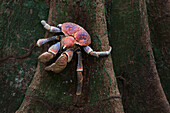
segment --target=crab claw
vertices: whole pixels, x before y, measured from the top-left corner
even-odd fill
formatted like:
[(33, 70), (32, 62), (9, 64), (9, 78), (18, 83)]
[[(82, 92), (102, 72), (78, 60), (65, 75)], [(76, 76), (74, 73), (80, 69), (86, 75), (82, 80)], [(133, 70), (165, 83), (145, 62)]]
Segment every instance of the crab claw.
[(47, 71), (52, 71), (56, 73), (60, 73), (67, 65), (67, 62), (70, 62), (73, 56), (74, 49), (73, 51), (73, 49), (69, 49), (67, 50), (61, 54), (59, 58), (56, 60), (56, 62), (49, 66), (44, 69)]
[(61, 54), (61, 56), (56, 60), (57, 61), (44, 69), (47, 71), (52, 71), (56, 73), (60, 73), (67, 65), (67, 55), (65, 54)]
[(46, 53), (41, 54), (38, 58), (40, 62), (44, 63), (47, 62), (53, 58), (55, 56), (53, 54), (49, 52), (44, 52)]

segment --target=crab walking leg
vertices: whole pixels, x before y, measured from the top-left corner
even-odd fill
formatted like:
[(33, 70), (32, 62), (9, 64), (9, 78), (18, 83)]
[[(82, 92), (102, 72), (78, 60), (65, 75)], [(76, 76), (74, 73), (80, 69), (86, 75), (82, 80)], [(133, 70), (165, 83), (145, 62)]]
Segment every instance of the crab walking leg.
[(50, 25), (45, 22), (47, 21), (42, 20), (41, 23), (44, 27), (45, 29), (50, 31), (51, 32), (57, 33), (61, 33), (61, 30), (59, 28), (52, 26), (50, 26)]
[(39, 61), (44, 63), (49, 61), (50, 60), (55, 56), (56, 56), (56, 55), (58, 52), (60, 48), (60, 42), (57, 43), (51, 46), (48, 50), (48, 52), (44, 52), (44, 53), (40, 55), (38, 59), (39, 59)]
[(60, 73), (67, 65), (67, 62), (70, 62), (72, 58), (74, 50), (73, 49), (69, 49), (67, 50), (61, 54), (59, 58), (56, 60), (57, 61), (44, 69), (47, 71), (52, 71), (56, 73)]
[(51, 41), (56, 40), (61, 40), (62, 36), (52, 36), (52, 37), (44, 39), (39, 39), (37, 42), (37, 46), (39, 47), (44, 44)]
[(81, 95), (83, 82), (83, 77), (82, 73), (83, 69), (82, 58), (81, 51), (77, 51), (78, 57), (77, 71), (76, 69), (77, 73), (77, 80), (78, 82), (76, 95)]
[(86, 53), (91, 55), (94, 56), (98, 57), (101, 56), (105, 56), (109, 55), (112, 49), (112, 47), (109, 47), (111, 48), (107, 51), (103, 51), (99, 52), (93, 51), (93, 49), (89, 46), (87, 46), (83, 48)]

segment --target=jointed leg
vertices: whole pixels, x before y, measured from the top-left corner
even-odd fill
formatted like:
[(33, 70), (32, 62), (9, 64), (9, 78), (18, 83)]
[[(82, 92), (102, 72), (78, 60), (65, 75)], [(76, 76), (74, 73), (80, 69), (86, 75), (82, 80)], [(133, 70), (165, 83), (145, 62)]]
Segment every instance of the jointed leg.
[(42, 19), (41, 23), (44, 27), (45, 29), (50, 31), (51, 32), (57, 33), (61, 33), (61, 30), (59, 28), (52, 26), (51, 26), (48, 24), (43, 20)]
[(83, 77), (82, 73), (83, 69), (82, 58), (81, 51), (77, 51), (78, 57), (77, 71), (77, 80), (78, 82), (76, 95), (81, 95), (83, 82)]
[(110, 46), (110, 49), (107, 51), (103, 51), (99, 52), (93, 51), (93, 49), (89, 46), (87, 46), (83, 48), (85, 51), (87, 53), (93, 56), (99, 57), (100, 56), (105, 56), (109, 55), (112, 49)]
[(52, 71), (56, 73), (60, 73), (67, 65), (67, 62), (70, 62), (72, 58), (73, 54), (73, 50), (71, 49), (66, 50), (64, 53), (62, 53), (58, 59), (57, 58), (56, 62), (45, 68), (45, 70), (50, 71)]
[(52, 37), (44, 39), (39, 39), (37, 42), (37, 46), (39, 47), (44, 44), (51, 41), (56, 40), (61, 40), (62, 36), (52, 36)]
[(48, 50), (48, 52), (44, 52), (44, 53), (40, 55), (38, 59), (39, 59), (39, 61), (44, 63), (49, 61), (50, 60), (55, 56), (56, 56), (56, 55), (58, 52), (60, 48), (60, 42), (57, 43), (51, 46)]

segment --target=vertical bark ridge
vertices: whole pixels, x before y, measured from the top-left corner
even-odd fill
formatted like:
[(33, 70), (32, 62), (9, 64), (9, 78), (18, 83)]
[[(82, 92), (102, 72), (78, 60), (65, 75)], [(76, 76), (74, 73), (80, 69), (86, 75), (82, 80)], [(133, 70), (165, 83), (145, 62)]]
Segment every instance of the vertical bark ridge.
[(152, 112), (155, 113), (166, 113), (170, 112), (170, 107), (165, 95), (162, 87), (160, 81), (158, 73), (156, 68), (154, 56), (151, 44), (150, 33), (150, 29), (149, 29), (147, 13), (146, 5), (146, 1), (140, 0), (139, 3), (139, 9), (141, 13), (141, 20), (142, 34), (141, 39), (144, 50), (148, 52), (146, 56), (146, 60), (148, 63), (145, 68), (145, 72), (149, 72), (150, 73), (146, 74), (143, 75), (146, 81), (146, 83), (148, 91), (147, 95), (146, 95), (148, 107), (147, 109)]
[[(32, 96), (34, 96), (34, 93), (37, 89), (38, 91), (42, 80), (42, 76), (48, 73), (45, 72), (45, 70), (41, 70), (45, 68), (45, 65), (42, 63), (38, 62), (36, 70), (36, 72), (30, 85), (28, 88), (27, 93), (26, 91), (25, 97), (21, 105), (17, 111), (16, 112), (16, 113), (29, 112), (31, 108), (31, 105), (36, 101), (34, 97), (33, 99)], [(56, 0), (50, 0), (50, 8), (49, 12), (48, 21), (50, 24), (50, 25), (54, 24), (52, 22), (53, 8), (54, 8), (56, 4)], [(49, 33), (50, 32), (46, 31), (45, 36), (45, 38), (47, 38)], [(45, 48), (47, 48), (46, 46)], [(29, 98), (30, 97), (32, 98)]]
[[(160, 83), (160, 81), (157, 70), (155, 64), (153, 53), (149, 27), (148, 20), (148, 15), (146, 9), (146, 1), (144, 0), (133, 1), (129, 0), (128, 1), (124, 1), (114, 0), (116, 1), (111, 1), (110, 12), (108, 24), (110, 36), (110, 42), (114, 48), (112, 56), (114, 63), (115, 67), (114, 68), (116, 73), (119, 77), (118, 81), (120, 90), (123, 96), (123, 103), (125, 112), (130, 113), (143, 113), (147, 112), (156, 113), (164, 113), (169, 112), (168, 110), (169, 104), (168, 104)], [(123, 84), (122, 82), (123, 79)]]
[[(101, 48), (100, 50), (104, 51), (109, 49), (109, 42), (107, 32), (107, 25), (105, 15), (105, 9), (104, 5), (103, 0), (99, 0), (96, 5), (96, 24), (94, 26), (94, 32), (100, 37), (98, 37), (101, 43)], [(100, 67), (103, 72), (104, 83), (106, 86), (106, 90), (108, 90), (109, 97), (110, 96), (120, 96), (120, 94), (117, 86), (117, 82), (115, 76), (115, 74), (113, 68), (111, 68), (113, 65), (112, 61), (111, 56), (106, 57), (108, 58), (101, 58), (99, 63), (103, 65), (103, 69)], [(111, 99), (110, 102), (114, 108), (113, 108), (115, 113), (123, 113), (123, 107), (121, 101), (121, 99)]]

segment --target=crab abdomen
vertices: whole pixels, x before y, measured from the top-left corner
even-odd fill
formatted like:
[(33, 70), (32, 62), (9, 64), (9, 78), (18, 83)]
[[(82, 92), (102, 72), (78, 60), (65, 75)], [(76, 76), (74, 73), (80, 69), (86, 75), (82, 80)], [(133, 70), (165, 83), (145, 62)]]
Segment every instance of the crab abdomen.
[(67, 23), (63, 23), (62, 26), (62, 31), (64, 34), (74, 36), (75, 40), (76, 40), (76, 44), (83, 46), (86, 46), (90, 44), (91, 42), (91, 40), (90, 36), (86, 30), (85, 30), (80, 26), (76, 24), (69, 22), (65, 22)]

